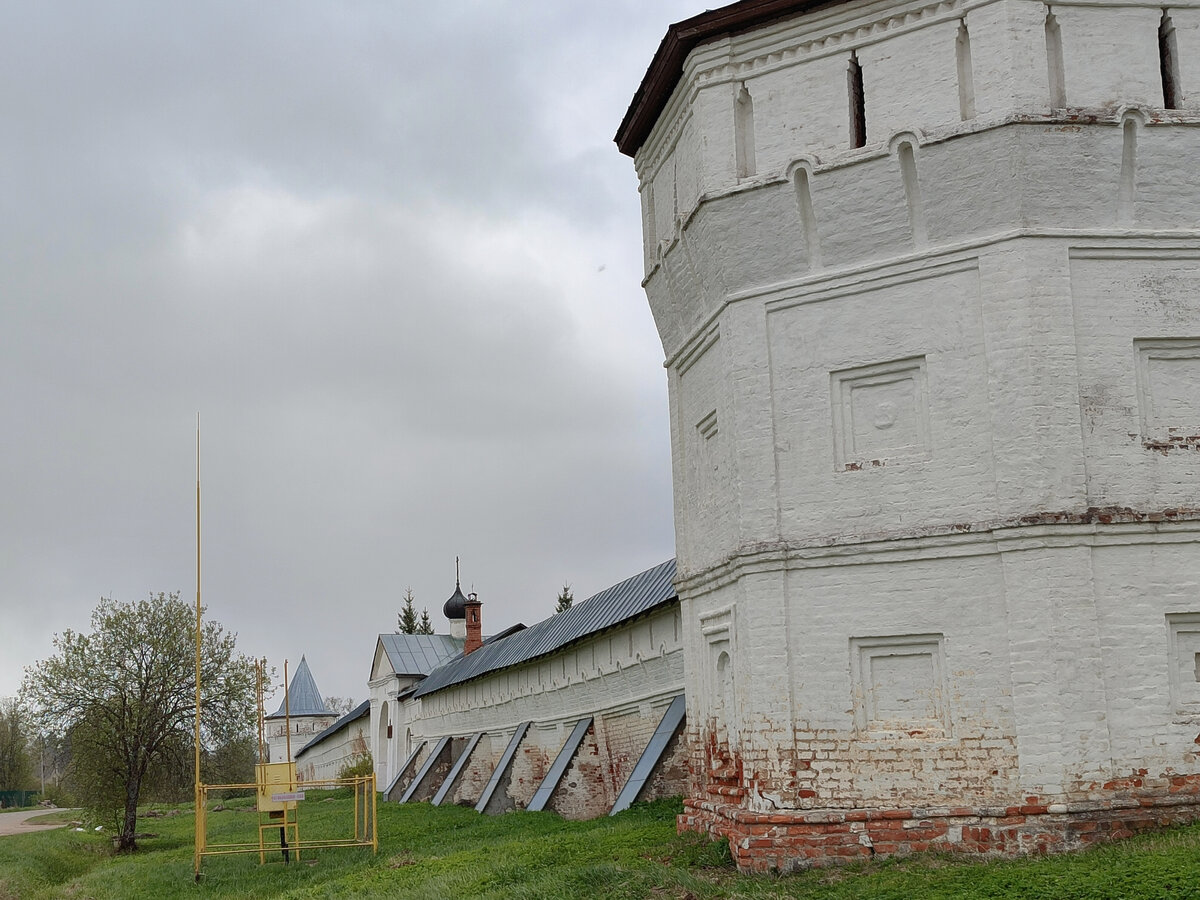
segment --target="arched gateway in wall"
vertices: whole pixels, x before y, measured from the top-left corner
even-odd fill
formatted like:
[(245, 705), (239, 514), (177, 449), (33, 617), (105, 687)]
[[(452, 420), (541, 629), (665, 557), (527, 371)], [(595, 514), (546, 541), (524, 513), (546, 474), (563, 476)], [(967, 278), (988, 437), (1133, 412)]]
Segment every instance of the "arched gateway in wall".
[(621, 151), (634, 157), (644, 207), (646, 289), (667, 358), (673, 439), (679, 598), (682, 606), (692, 773), (681, 826), (729, 836), (739, 866), (761, 870), (942, 845), (991, 854), (1061, 849), (1200, 814), (1200, 281), (1200, 18), (1200, 8), (1123, 2), (1064, 5), (1018, 0), (817, 3), (746, 0), (671, 26), (616, 137)]

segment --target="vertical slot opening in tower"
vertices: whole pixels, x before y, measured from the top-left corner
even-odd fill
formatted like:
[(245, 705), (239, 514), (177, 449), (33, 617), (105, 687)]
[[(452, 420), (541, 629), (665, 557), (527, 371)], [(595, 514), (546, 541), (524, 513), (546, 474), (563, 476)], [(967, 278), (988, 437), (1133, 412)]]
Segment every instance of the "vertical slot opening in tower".
[(860, 148), (866, 145), (866, 121), (865, 98), (862, 68), (858, 61), (856, 53), (852, 52), (849, 60), (847, 77), (848, 81), (851, 142), (851, 148)]
[(747, 88), (742, 84), (735, 102), (735, 140), (736, 172), (738, 179), (753, 176), (756, 172), (754, 129), (754, 115), (753, 100)]
[(1045, 37), (1047, 56), (1047, 67), (1050, 107), (1057, 109), (1066, 108), (1065, 77), (1061, 29), (1057, 20), (1052, 11), (1048, 7), (1045, 22)]
[(1122, 132), (1122, 158), (1118, 199), (1118, 223), (1122, 225), (1131, 225), (1134, 218), (1134, 203), (1136, 195), (1137, 135), (1138, 122), (1131, 116), (1124, 120)]
[(897, 150), (910, 221), (912, 238), (914, 246), (919, 248), (927, 244), (927, 232), (923, 214), (923, 206), (913, 146), (909, 141), (903, 141), (898, 146)]
[(1177, 109), (1181, 107), (1179, 85), (1178, 56), (1175, 27), (1168, 11), (1164, 8), (1158, 32), (1161, 80), (1162, 84), (1164, 107), (1168, 109)]
[(818, 270), (821, 266), (821, 256), (820, 241), (812, 198), (809, 171), (801, 165), (794, 173), (796, 200), (805, 241), (809, 268)]
[(969, 32), (964, 18), (960, 23), (956, 40), (956, 50), (960, 113), (961, 119), (965, 121), (975, 116), (975, 97)]

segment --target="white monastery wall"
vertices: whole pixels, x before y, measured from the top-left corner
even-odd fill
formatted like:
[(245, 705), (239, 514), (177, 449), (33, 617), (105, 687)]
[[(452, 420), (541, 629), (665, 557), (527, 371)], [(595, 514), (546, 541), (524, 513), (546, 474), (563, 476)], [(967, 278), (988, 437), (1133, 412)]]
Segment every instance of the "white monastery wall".
[(559, 653), (509, 668), (422, 697), (412, 723), (414, 736), (467, 735), (501, 725), (511, 728), (526, 720), (571, 723), (591, 711), (618, 707), (643, 698), (671, 697), (682, 691), (681, 633), (678, 609), (673, 606), (584, 641)]
[[(672, 604), (643, 617), (584, 640), (556, 654), (511, 667), (404, 702), (411, 746), (427, 741), (412, 769), (417, 770), (440, 737), (454, 735), (457, 753), (473, 733), (484, 733), (453, 793), (453, 802), (475, 804), (518, 725), (532, 721), (513, 765), (508, 798), (511, 808), (526, 806), (573, 728), (582, 717), (594, 716), (594, 724), (563, 782), (554, 807), (569, 818), (587, 818), (608, 812), (673, 698), (684, 691), (683, 637), (678, 605)], [(682, 745), (667, 765), (677, 771), (668, 789), (678, 792), (683, 784)]]
[(297, 761), (297, 773), (300, 780), (308, 782), (336, 778), (345, 766), (354, 762), (370, 749), (370, 716), (364, 716), (344, 726), (313, 749), (299, 754)]
[(290, 733), (284, 718), (270, 718), (265, 723), (266, 738), (269, 761), (287, 761), (289, 742), (293, 760), (296, 753), (303, 748), (305, 744), (335, 721), (338, 716), (291, 716), (290, 721)]

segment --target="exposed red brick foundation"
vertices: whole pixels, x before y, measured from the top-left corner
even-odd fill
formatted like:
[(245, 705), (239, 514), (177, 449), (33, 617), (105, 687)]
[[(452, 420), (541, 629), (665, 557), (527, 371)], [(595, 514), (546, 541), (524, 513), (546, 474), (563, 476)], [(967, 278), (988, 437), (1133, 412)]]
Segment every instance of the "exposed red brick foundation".
[(1161, 791), (1137, 793), (1079, 802), (1051, 805), (1036, 797), (1026, 797), (1021, 805), (923, 808), (795, 810), (766, 813), (752, 812), (733, 805), (687, 798), (677, 824), (680, 831), (692, 831), (729, 839), (732, 858), (741, 872), (791, 871), (880, 856), (904, 855), (938, 848), (972, 855), (1013, 856), (1070, 851), (1155, 828), (1200, 820), (1200, 776), (1178, 776), (1167, 779)]

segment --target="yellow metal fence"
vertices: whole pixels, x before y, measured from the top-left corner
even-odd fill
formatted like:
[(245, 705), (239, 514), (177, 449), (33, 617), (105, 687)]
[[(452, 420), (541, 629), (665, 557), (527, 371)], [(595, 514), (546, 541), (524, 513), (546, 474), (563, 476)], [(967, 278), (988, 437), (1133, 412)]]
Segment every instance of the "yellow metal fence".
[[(292, 785), (278, 785), (292, 790), (276, 791), (264, 796), (263, 782), (244, 784), (199, 785), (197, 793), (196, 860), (198, 876), (200, 860), (207, 856), (258, 853), (262, 864), (270, 853), (279, 852), (283, 861), (299, 860), (303, 851), (326, 848), (369, 847), (376, 853), (378, 848), (375, 777), (371, 774), (363, 777), (309, 781)], [(228, 842), (209, 841), (208, 828), (209, 798), (212, 791), (253, 790), (257, 792), (257, 839)], [(324, 799), (327, 791), (349, 787), (353, 798), (353, 816), (343, 829), (313, 835), (301, 830), (301, 809), (304, 803)]]

